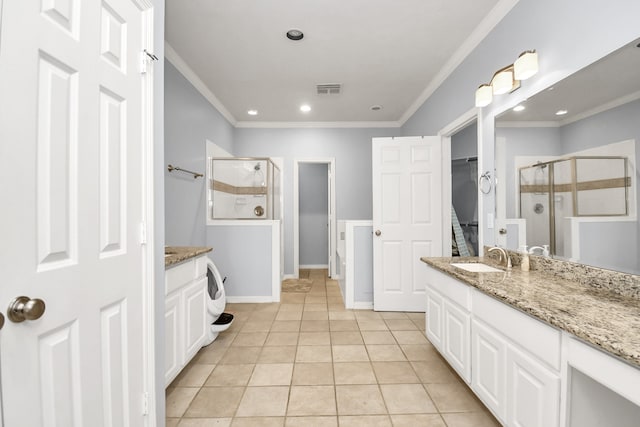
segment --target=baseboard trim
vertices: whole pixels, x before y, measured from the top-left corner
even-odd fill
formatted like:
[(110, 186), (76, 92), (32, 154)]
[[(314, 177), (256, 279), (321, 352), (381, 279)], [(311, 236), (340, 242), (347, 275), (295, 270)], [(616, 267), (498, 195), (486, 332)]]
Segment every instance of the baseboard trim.
[(226, 299), (228, 303), (263, 303), (280, 302), (278, 301), (274, 301), (274, 298), (271, 296), (232, 296), (226, 295)]
[(302, 269), (327, 269), (329, 268), (328, 264), (311, 264), (309, 265), (300, 265), (299, 268)]
[(283, 280), (294, 279), (298, 278), (293, 274), (286, 274), (283, 276)]
[(353, 309), (358, 310), (372, 310), (373, 308), (373, 302), (354, 302)]

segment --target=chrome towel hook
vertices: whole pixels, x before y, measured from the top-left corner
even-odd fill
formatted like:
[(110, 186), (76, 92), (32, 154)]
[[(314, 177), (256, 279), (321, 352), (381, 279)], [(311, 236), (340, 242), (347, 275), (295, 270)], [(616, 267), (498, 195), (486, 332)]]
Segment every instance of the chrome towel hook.
[(482, 194), (488, 194), (491, 192), (492, 188), (492, 184), (491, 175), (490, 171), (487, 171), (480, 175), (478, 182), (478, 186)]

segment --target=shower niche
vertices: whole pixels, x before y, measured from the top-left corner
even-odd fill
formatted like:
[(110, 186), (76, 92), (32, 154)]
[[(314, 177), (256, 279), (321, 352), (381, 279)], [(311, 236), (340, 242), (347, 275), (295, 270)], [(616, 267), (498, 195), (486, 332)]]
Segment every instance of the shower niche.
[(550, 245), (551, 255), (568, 256), (564, 235), (566, 224), (565, 219), (569, 217), (612, 217), (629, 215), (629, 191), (631, 180), (628, 171), (628, 159), (624, 157), (609, 157), (575, 156), (526, 166), (519, 168), (520, 217), (526, 220), (527, 245), (532, 246)]
[(208, 185), (209, 195), (208, 199), (210, 220), (263, 220), (280, 219), (280, 169), (268, 158), (209, 158)]

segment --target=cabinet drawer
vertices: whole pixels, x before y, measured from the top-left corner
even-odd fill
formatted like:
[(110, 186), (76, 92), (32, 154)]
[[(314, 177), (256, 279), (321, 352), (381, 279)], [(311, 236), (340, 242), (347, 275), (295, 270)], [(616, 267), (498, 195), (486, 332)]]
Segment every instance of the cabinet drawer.
[(165, 271), (165, 295), (167, 295), (191, 281), (195, 278), (195, 263), (194, 259), (190, 259), (182, 263)]
[(471, 302), (470, 295), (471, 287), (458, 281), (455, 279), (432, 268), (428, 268), (426, 274), (427, 283), (429, 287), (438, 292), (444, 297), (455, 302), (457, 304), (466, 310), (471, 312)]
[(561, 331), (556, 329), (478, 291), (474, 290), (472, 294), (472, 302), (474, 315), (503, 334), (515, 343), (521, 346), (557, 371), (560, 371)]

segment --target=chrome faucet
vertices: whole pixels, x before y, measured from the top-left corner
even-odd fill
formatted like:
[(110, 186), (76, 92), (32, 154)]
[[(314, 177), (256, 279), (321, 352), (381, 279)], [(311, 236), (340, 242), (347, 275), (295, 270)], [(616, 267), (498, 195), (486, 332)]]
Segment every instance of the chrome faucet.
[(497, 246), (496, 246), (489, 249), (488, 252), (498, 251), (500, 256), (499, 261), (500, 263), (504, 259), (507, 270), (511, 270), (512, 268), (512, 263), (510, 258), (505, 249)]

